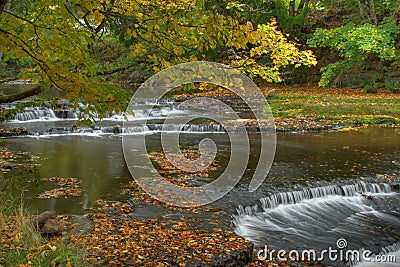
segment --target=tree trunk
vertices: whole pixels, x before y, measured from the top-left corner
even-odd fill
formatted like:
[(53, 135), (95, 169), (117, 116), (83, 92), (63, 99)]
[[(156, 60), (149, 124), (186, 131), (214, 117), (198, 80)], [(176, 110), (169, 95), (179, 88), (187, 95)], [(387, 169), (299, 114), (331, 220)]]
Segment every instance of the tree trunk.
[(362, 19), (362, 20), (366, 21), (366, 18), (364, 8), (365, 7), (364, 4), (362, 4), (360, 0), (356, 0), (359, 7), (359, 10), (360, 16)]
[(369, 2), (370, 16), (372, 19), (375, 25), (379, 24), (378, 23), (378, 22), (375, 9), (374, 0), (370, 0)]
[(296, 15), (295, 8), (295, 0), (290, 0), (289, 7), (289, 16), (294, 16)]
[(392, 10), (390, 17), (391, 20), (395, 22), (396, 22), (400, 7), (400, 0), (397, 0), (396, 3), (396, 5), (394, 6), (396, 6), (394, 10)]
[(6, 0), (0, 0), (0, 15), (2, 13), (5, 8), (6, 5), (8, 1)]
[(11, 4), (12, 0), (5, 0), (5, 2), (4, 9), (2, 10), (6, 11), (10, 11), (11, 7)]
[(298, 7), (297, 12), (297, 13), (303, 11), (304, 8), (307, 7), (309, 0), (301, 0), (301, 1)]

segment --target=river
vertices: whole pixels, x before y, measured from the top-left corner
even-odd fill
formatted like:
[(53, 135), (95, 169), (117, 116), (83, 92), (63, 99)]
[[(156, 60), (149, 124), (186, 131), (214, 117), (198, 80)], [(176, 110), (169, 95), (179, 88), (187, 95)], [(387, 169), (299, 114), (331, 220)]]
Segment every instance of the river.
[[(257, 162), (257, 157), (251, 157), (243, 179), (225, 198), (211, 205), (230, 212), (233, 216), (234, 232), (258, 244), (268, 244), (269, 248), (291, 250), (335, 248), (340, 237), (348, 242), (347, 248), (356, 250), (369, 249), (374, 253), (398, 251), (400, 239), (399, 177), (400, 173), (400, 128), (359, 128), (353, 131), (330, 131), (311, 133), (294, 133), (278, 134), (275, 158), (267, 178), (260, 188), (254, 193), (248, 192), (247, 187)], [(63, 111), (43, 107), (28, 109), (4, 125), (9, 126), (25, 126), (30, 133), (26, 137), (4, 138), (4, 143), (10, 150), (25, 151), (41, 157), (37, 160), (41, 177), (73, 177), (82, 181), (83, 194), (78, 197), (47, 199), (37, 199), (39, 193), (52, 187), (46, 184), (38, 186), (28, 184), (24, 195), (34, 213), (54, 209), (60, 214), (85, 215), (98, 199), (128, 201), (129, 197), (121, 193), (132, 179), (123, 156), (121, 140), (124, 133), (122, 129), (122, 117), (117, 115), (110, 117), (94, 127), (75, 127), (77, 111), (69, 108)], [(197, 149), (200, 141), (205, 138), (212, 138), (218, 147), (218, 166), (223, 168), (229, 160), (230, 145), (228, 136), (220, 127), (194, 124), (181, 131), (180, 139), (181, 149)], [(186, 116), (185, 110), (175, 110), (173, 102), (159, 104), (152, 115), (152, 124), (137, 129), (137, 133), (146, 135), (149, 151), (160, 151), (160, 129), (154, 126), (167, 115)], [(144, 205), (135, 211), (138, 217), (149, 218), (165, 218), (169, 210), (156, 205)], [(202, 185), (213, 180), (221, 171), (211, 172), (210, 178), (198, 177), (194, 185)], [(257, 153), (259, 139), (256, 134), (250, 134), (251, 151)], [(183, 125), (169, 125), (169, 131), (181, 130)], [(142, 119), (140, 111), (136, 111), (136, 119)]]

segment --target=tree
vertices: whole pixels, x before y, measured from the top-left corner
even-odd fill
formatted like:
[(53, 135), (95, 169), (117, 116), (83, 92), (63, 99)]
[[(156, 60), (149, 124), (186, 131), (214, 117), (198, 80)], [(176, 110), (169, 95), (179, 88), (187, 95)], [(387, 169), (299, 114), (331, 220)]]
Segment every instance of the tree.
[[(177, 63), (198, 60), (211, 60), (226, 63), (238, 68), (253, 76), (258, 76), (269, 81), (281, 81), (280, 73), (287, 65), (316, 65), (315, 58), (310, 51), (300, 51), (295, 43), (291, 42), (279, 31), (275, 20), (256, 25), (249, 21), (241, 22), (239, 10), (229, 14), (227, 6), (219, 6), (220, 11), (215, 13), (215, 6), (200, 0), (166, 0), (155, 2), (145, 0), (131, 1), (103, 0), (90, 1), (78, 0), (38, 0), (28, 3), (17, 1), (8, 12), (4, 7), (3, 0), (0, 4), (0, 51), (4, 51), (4, 61), (16, 59), (24, 61), (27, 68), (19, 75), (23, 79), (31, 79), (40, 85), (40, 90), (46, 90), (52, 86), (67, 93), (69, 99), (83, 101), (99, 112), (104, 114), (112, 110), (124, 108), (126, 94), (114, 87), (104, 85), (102, 76), (120, 71), (142, 63), (149, 65), (154, 72)], [(129, 50), (132, 57), (127, 66), (112, 65), (108, 68), (100, 67), (93, 54), (96, 46), (105, 41), (118, 38), (123, 42)], [(10, 98), (2, 95), (0, 102), (8, 102)], [(19, 3), (24, 3), (24, 8), (19, 7)], [(30, 93), (36, 94), (37, 90)]]
[(338, 52), (342, 59), (330, 64), (322, 69), (322, 76), (319, 85), (323, 87), (330, 86), (336, 86), (343, 75), (355, 68), (361, 68), (370, 58), (384, 62), (387, 66), (400, 67), (400, 54), (398, 49), (400, 32), (399, 19), (399, 0), (376, 1), (370, 0), (366, 1), (358, 0), (353, 1), (347, 1), (343, 8), (350, 10), (347, 20), (343, 26), (331, 29), (317, 29), (312, 37), (307, 43), (312, 47), (327, 47)]

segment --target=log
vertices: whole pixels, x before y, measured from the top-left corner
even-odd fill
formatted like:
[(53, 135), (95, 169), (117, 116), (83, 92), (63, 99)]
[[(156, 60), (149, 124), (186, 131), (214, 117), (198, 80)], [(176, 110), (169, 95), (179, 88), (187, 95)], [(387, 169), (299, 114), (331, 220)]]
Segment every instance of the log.
[(8, 103), (27, 98), (38, 94), (44, 90), (45, 89), (43, 85), (39, 84), (32, 88), (21, 92), (9, 95), (1, 95), (0, 98), (0, 104), (4, 103)]

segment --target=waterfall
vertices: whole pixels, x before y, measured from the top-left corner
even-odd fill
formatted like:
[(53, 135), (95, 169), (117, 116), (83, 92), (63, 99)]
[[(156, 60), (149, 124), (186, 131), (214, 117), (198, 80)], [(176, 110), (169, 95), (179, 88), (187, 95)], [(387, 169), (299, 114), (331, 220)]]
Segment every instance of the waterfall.
[[(375, 254), (398, 251), (398, 246), (392, 244), (400, 243), (400, 208), (398, 204), (400, 200), (400, 194), (398, 190), (399, 182), (385, 183), (359, 181), (352, 184), (339, 185), (335, 184), (320, 187), (306, 188), (285, 192), (279, 192), (260, 199), (258, 205), (248, 206), (239, 206), (233, 218), (234, 229), (235, 233), (249, 240), (259, 244), (265, 244), (272, 248), (290, 250), (302, 250), (313, 249), (320, 251), (329, 247), (336, 248), (336, 241), (340, 238), (344, 238), (350, 244), (345, 248), (358, 251), (368, 250)], [(343, 262), (336, 266), (345, 266)], [(332, 265), (328, 261), (323, 264)]]
[(31, 108), (27, 108), (23, 111), (25, 112), (20, 112), (15, 115), (15, 120), (20, 121), (39, 120), (52, 120), (57, 119), (57, 116), (52, 109), (45, 108), (41, 107), (33, 107)]
[(16, 113), (15, 118), (14, 116), (14, 121), (18, 122), (19, 121), (23, 122), (36, 121), (47, 121), (51, 120), (72, 119), (78, 119), (83, 113), (78, 109), (54, 109), (47, 107), (29, 107), (24, 109), (24, 111)]
[[(80, 103), (76, 103), (79, 107), (78, 109), (75, 104), (67, 101), (62, 101), (52, 106), (48, 102), (39, 107), (27, 107), (22, 111), (16, 113), (13, 122), (20, 122), (62, 120), (76, 120), (80, 118), (87, 118), (91, 117), (96, 119), (99, 117), (97, 113), (90, 112), (90, 116), (82, 111), (87, 109), (87, 105)], [(174, 115), (185, 114), (185, 110), (175, 109), (174, 102), (170, 100), (160, 101), (160, 103), (156, 103), (151, 99), (144, 102), (142, 106), (137, 110), (133, 110), (135, 115), (129, 118), (134, 120), (153, 119), (161, 119), (166, 117), (169, 115)], [(126, 118), (121, 114), (114, 113), (108, 115), (103, 119), (123, 121)], [(26, 102), (17, 102), (2, 104), (1, 107), (7, 109), (11, 109), (16, 108), (18, 104)]]
[[(365, 194), (390, 193), (395, 192), (393, 185), (385, 183), (377, 184), (379, 183), (369, 183), (364, 181), (360, 181), (354, 184), (344, 185), (332, 185), (308, 188), (303, 188), (300, 190), (276, 193), (268, 197), (262, 198), (259, 200), (263, 211), (275, 208), (281, 205), (297, 204), (305, 200), (307, 200), (337, 195), (347, 197)], [(238, 214), (252, 214), (258, 211), (258, 205), (251, 207), (238, 207)]]
[(226, 132), (223, 126), (219, 124), (146, 124), (148, 125), (134, 126), (130, 126), (125, 129), (123, 129), (123, 133), (128, 134), (134, 133), (149, 132), (181, 132), (204, 133), (224, 133)]
[[(75, 104), (65, 101), (59, 102), (53, 106), (47, 103), (40, 107), (26, 107), (23, 111), (16, 113), (14, 120), (10, 123), (45, 122), (37, 125), (33, 124), (29, 125), (28, 130), (31, 135), (38, 136), (46, 135), (85, 134), (141, 134), (163, 132), (180, 132), (203, 133), (225, 133), (226, 131), (222, 125), (218, 124), (195, 124), (169, 123), (163, 124), (162, 121), (166, 118), (177, 118), (187, 116), (187, 111), (184, 107), (178, 108), (173, 100), (167, 99), (156, 102), (152, 99), (147, 99), (133, 108), (132, 115), (117, 114), (113, 113), (103, 119), (101, 123), (96, 123), (96, 127), (77, 127), (75, 123), (65, 122), (69, 120), (77, 120), (80, 118), (89, 118), (89, 115), (83, 112), (88, 106), (78, 103), (79, 108), (75, 108)], [(127, 117), (129, 121), (132, 121), (132, 125), (120, 126)], [(8, 109), (16, 107), (18, 103), (13, 103), (3, 107)], [(98, 118), (98, 114), (94, 113), (90, 113), (91, 118)]]

